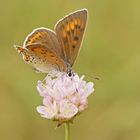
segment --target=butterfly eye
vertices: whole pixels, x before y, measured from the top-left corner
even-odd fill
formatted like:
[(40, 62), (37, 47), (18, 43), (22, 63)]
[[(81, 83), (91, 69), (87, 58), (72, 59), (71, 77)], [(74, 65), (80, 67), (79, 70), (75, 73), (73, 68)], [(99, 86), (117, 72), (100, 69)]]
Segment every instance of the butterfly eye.
[(73, 71), (71, 70), (66, 74), (70, 77), (71, 77), (75, 75)]
[(71, 71), (70, 73), (69, 71), (68, 76), (71, 77), (72, 75)]

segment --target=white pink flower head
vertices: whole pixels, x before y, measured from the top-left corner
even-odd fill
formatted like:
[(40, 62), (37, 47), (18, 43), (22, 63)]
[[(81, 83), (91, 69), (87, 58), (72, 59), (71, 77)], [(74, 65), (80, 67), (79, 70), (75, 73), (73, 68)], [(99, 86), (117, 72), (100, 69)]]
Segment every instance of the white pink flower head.
[(40, 94), (43, 98), (43, 105), (41, 105), (37, 107), (37, 111), (39, 112), (42, 117), (56, 121), (58, 121), (58, 125), (68, 121), (72, 121), (76, 115), (77, 115), (83, 111), (88, 105), (88, 101), (87, 98), (94, 90), (93, 86), (94, 86), (92, 82), (85, 82), (87, 81), (83, 80), (84, 76), (80, 77), (75, 73), (71, 76), (68, 76), (68, 74), (63, 72), (64, 73), (60, 72), (54, 75), (49, 75), (46, 77), (44, 82), (40, 81), (38, 81), (37, 88)]

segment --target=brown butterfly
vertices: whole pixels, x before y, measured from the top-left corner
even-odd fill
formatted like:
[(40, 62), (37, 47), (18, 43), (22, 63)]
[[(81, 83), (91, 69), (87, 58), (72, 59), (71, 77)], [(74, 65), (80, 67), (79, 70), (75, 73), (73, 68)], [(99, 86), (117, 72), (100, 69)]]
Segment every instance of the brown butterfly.
[(59, 20), (56, 24), (54, 28), (55, 31), (45, 28), (38, 28), (33, 30), (26, 38), (22, 47), (16, 45), (15, 47), (22, 56), (24, 61), (28, 63), (33, 65), (34, 69), (38, 71), (43, 73), (47, 73), (53, 70), (66, 72), (71, 73), (71, 70), (74, 63), (78, 55), (83, 37), (85, 31), (87, 20), (87, 13), (88, 13), (87, 9), (81, 9), (70, 14)]

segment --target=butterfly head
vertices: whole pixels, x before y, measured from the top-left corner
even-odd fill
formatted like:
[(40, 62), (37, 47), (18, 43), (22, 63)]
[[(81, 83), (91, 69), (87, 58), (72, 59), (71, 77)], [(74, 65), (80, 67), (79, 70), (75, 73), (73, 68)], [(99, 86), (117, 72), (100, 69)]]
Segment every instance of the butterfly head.
[(67, 66), (67, 73), (69, 77), (73, 76), (74, 74), (74, 72), (73, 72), (71, 64), (67, 63), (66, 62)]
[(74, 72), (72, 71), (71, 71), (67, 72), (67, 73), (69, 77), (74, 76)]

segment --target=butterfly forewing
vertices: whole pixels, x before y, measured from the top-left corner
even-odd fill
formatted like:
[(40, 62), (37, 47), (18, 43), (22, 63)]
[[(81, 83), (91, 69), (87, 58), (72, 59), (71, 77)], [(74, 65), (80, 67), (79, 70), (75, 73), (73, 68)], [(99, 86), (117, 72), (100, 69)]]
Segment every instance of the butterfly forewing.
[(32, 30), (34, 31), (30, 33), (25, 40), (23, 46), (24, 47), (29, 46), (27, 45), (37, 44), (39, 43), (44, 45), (46, 47), (52, 51), (53, 51), (60, 56), (61, 56), (60, 48), (60, 44), (59, 43), (55, 32), (49, 29), (45, 28), (41, 27), (43, 28), (38, 28), (34, 30)]
[(83, 9), (70, 14), (59, 21), (58, 22), (55, 27), (56, 34), (60, 43), (62, 54), (62, 56), (65, 62), (66, 62), (72, 66), (73, 65), (75, 61), (79, 51), (86, 26), (87, 18), (87, 10), (85, 9)]

